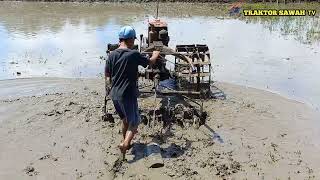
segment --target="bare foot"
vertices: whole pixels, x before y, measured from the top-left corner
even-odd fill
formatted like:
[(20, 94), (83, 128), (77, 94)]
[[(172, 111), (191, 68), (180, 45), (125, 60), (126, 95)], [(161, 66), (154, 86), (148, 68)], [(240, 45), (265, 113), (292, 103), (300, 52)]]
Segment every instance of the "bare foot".
[(122, 161), (125, 161), (125, 157), (126, 151), (127, 150), (123, 143), (120, 143), (118, 146), (119, 150), (120, 148), (121, 155), (122, 156), (120, 156)]
[(124, 153), (125, 155), (127, 148), (124, 144), (125, 143), (120, 143), (118, 146), (118, 147), (123, 155)]
[[(124, 147), (123, 143), (120, 143), (118, 146), (118, 147), (122, 153), (122, 150)], [(133, 146), (133, 144), (131, 144), (127, 146), (126, 150), (130, 150)]]

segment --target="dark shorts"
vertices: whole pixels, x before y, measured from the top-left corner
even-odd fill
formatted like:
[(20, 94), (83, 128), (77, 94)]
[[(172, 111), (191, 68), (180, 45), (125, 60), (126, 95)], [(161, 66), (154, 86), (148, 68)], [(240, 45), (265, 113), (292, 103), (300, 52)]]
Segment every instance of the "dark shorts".
[(123, 121), (125, 118), (129, 125), (128, 130), (135, 130), (137, 129), (140, 122), (140, 116), (138, 107), (137, 98), (125, 98), (127, 99), (119, 100), (113, 100), (113, 103), (116, 110), (118, 114)]

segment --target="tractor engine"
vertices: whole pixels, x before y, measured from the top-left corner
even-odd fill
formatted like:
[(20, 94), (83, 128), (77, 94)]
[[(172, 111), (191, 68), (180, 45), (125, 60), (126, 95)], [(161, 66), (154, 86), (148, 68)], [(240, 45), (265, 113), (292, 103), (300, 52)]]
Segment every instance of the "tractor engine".
[[(168, 32), (168, 27), (166, 23), (158, 19), (148, 22), (148, 33), (147, 37), (140, 36), (140, 43), (139, 47), (135, 46), (135, 49), (139, 49), (140, 53), (151, 56), (153, 51), (156, 50), (160, 51), (160, 59), (153, 65), (146, 68), (143, 72), (139, 72), (140, 77), (152, 82), (153, 86), (147, 86), (150, 88), (143, 88), (139, 89), (141, 94), (154, 94), (154, 98), (162, 98), (160, 108), (154, 105), (152, 109), (141, 110), (141, 118), (144, 123), (163, 121), (163, 126), (168, 126), (173, 123), (176, 123), (188, 128), (190, 124), (198, 127), (204, 124), (208, 114), (203, 110), (203, 101), (206, 99), (211, 97), (211, 65), (209, 49), (206, 45), (193, 44), (191, 45), (177, 45), (175, 49), (172, 49), (168, 47), (170, 39)], [(166, 59), (167, 56), (175, 56), (174, 62), (169, 61), (174, 64), (174, 70), (171, 71), (166, 68), (166, 64), (169, 60)], [(107, 54), (118, 47), (116, 45), (108, 44)]]

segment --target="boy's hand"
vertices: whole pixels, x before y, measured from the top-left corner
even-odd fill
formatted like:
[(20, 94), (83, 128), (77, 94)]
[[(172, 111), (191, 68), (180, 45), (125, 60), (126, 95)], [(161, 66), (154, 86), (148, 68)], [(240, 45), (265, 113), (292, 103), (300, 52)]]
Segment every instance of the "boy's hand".
[(160, 51), (154, 51), (153, 50), (152, 55), (150, 59), (150, 63), (151, 65), (155, 64), (157, 60), (160, 56)]
[(157, 59), (160, 55), (160, 51), (153, 51), (152, 56), (156, 57)]

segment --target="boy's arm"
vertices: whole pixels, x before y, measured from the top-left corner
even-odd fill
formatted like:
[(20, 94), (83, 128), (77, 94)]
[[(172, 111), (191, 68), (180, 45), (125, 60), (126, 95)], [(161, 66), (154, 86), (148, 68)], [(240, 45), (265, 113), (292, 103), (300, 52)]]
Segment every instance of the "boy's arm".
[(137, 52), (138, 58), (137, 56), (138, 61), (138, 65), (140, 65), (144, 67), (145, 69), (148, 65), (152, 65), (155, 64), (160, 55), (160, 51), (153, 51), (152, 56), (149, 58), (146, 57), (141, 54), (142, 53)]
[(150, 60), (149, 64), (151, 65), (155, 64), (160, 55), (160, 51), (153, 51), (152, 56), (151, 55), (149, 62)]

